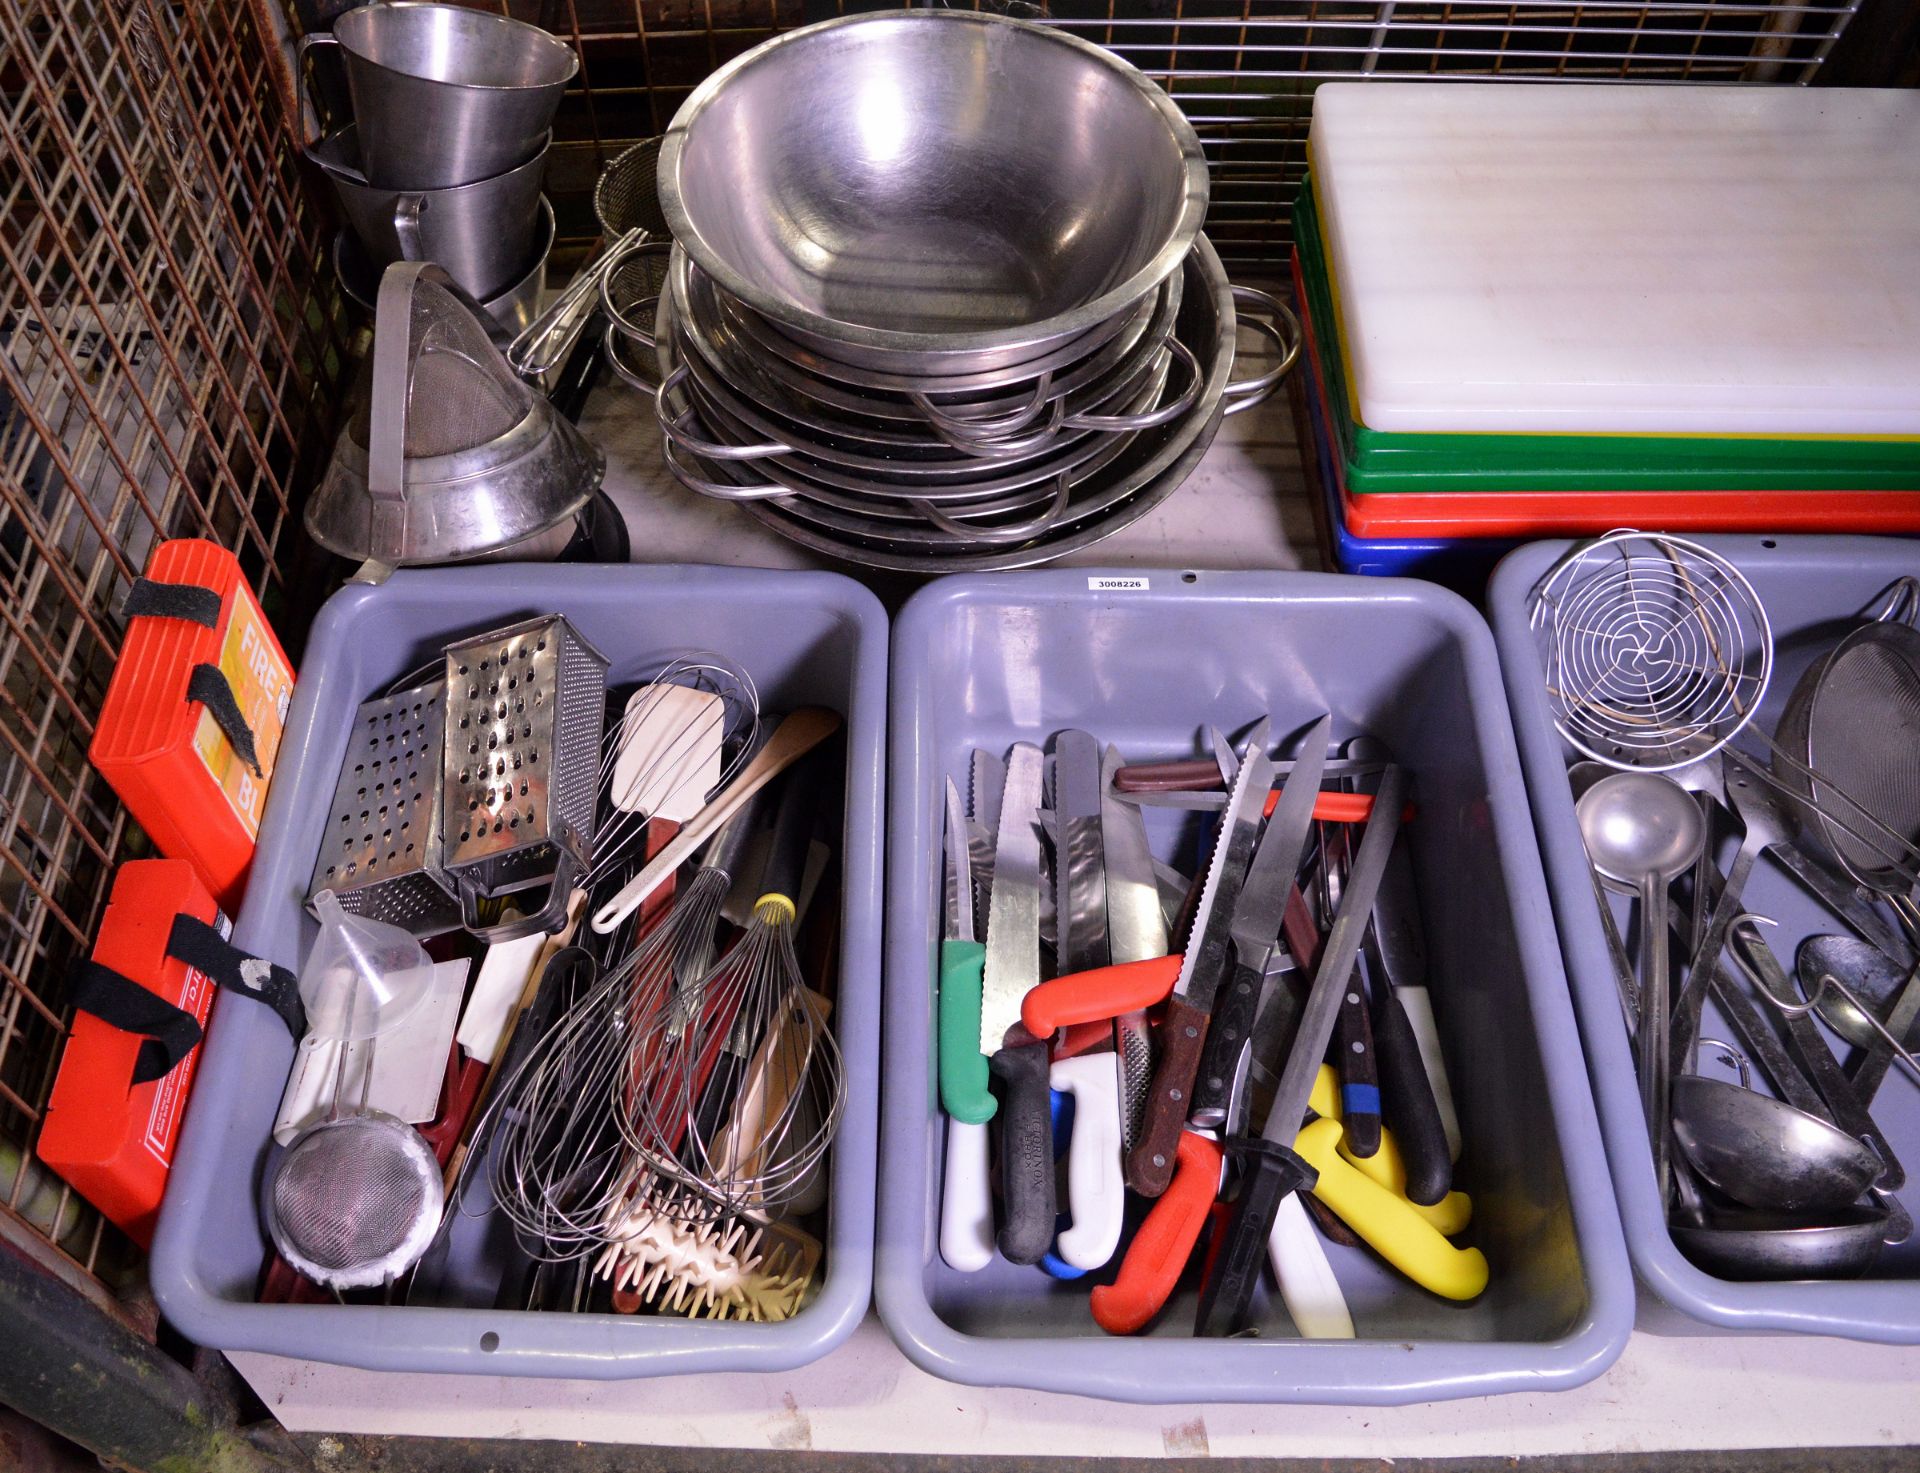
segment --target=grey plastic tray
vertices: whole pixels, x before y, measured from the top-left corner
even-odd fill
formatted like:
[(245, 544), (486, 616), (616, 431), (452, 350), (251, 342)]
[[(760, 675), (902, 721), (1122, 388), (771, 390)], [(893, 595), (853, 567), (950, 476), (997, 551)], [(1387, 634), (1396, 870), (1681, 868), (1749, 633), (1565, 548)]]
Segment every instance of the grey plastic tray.
[[(1893, 1343), (1920, 1343), (1920, 1240), (1884, 1250), (1873, 1277), (1853, 1282), (1744, 1283), (1717, 1278), (1692, 1265), (1673, 1244), (1659, 1205), (1634, 1067), (1565, 774), (1574, 754), (1553, 727), (1528, 611), (1529, 592), (1570, 542), (1534, 543), (1507, 556), (1491, 580), (1488, 598), (1538, 834), (1626, 1237), (1635, 1270), (1656, 1301), (1641, 1327), (1660, 1332), (1701, 1335), (1724, 1331), (1795, 1331)], [(1753, 583), (1775, 628), (1776, 664), (1769, 694), (1755, 720), (1770, 732), (1802, 673), (1891, 581), (1920, 570), (1920, 548), (1910, 541), (1864, 537), (1712, 536), (1695, 539), (1732, 560)], [(1777, 919), (1767, 938), (1789, 971), (1798, 941), (1810, 932), (1843, 930), (1769, 858), (1758, 863), (1744, 895), (1745, 908)], [(1896, 1066), (1875, 1100), (1873, 1112), (1912, 1172), (1920, 1166), (1920, 1089)], [(1710, 1005), (1703, 1034), (1739, 1040)], [(1722, 867), (1730, 862), (1736, 838), (1722, 838)], [(1903, 1198), (1910, 1211), (1920, 1206), (1920, 1196), (1910, 1187)], [(1746, 750), (1763, 751), (1755, 737), (1735, 739)]]
[(163, 1312), (200, 1345), (313, 1359), (376, 1370), (612, 1379), (692, 1372), (785, 1369), (818, 1358), (852, 1331), (869, 1304), (877, 1122), (881, 912), (880, 832), (885, 732), (887, 618), (873, 595), (839, 575), (719, 569), (506, 565), (477, 569), (401, 572), (380, 588), (350, 587), (330, 600), (314, 625), (296, 687), (236, 942), (249, 951), (296, 968), (314, 929), (300, 906), (356, 704), (433, 655), (448, 637), (558, 611), (611, 660), (610, 681), (630, 682), (687, 647), (720, 650), (747, 665), (768, 711), (816, 702), (845, 714), (848, 736), (840, 979), (835, 1023), (849, 1081), (846, 1113), (831, 1158), (831, 1201), (822, 1292), (799, 1316), (780, 1324), (700, 1322), (669, 1316), (581, 1315), (400, 1307), (259, 1305), (252, 1302), (266, 1246), (256, 1205), (257, 1184), (294, 1043), (268, 1010), (225, 999), (216, 1007), (155, 1243), (151, 1279)]
[[(1491, 639), (1480, 617), (1456, 595), (1423, 583), (1298, 574), (1043, 572), (942, 579), (916, 594), (896, 620), (893, 657), (885, 1102), (876, 1291), (879, 1313), (907, 1356), (948, 1379), (1150, 1402), (1286, 1402), (1383, 1404), (1575, 1386), (1601, 1373), (1622, 1350), (1632, 1322), (1632, 1286), (1588, 1093)], [(1476, 1201), (1472, 1238), (1492, 1260), (1492, 1287), (1473, 1305), (1450, 1305), (1404, 1282), (1363, 1251), (1332, 1249), (1362, 1338), (1352, 1342), (1189, 1338), (1196, 1298), (1190, 1277), (1147, 1336), (1112, 1339), (1092, 1323), (1087, 1288), (998, 1261), (975, 1276), (951, 1272), (935, 1251), (944, 1130), (935, 1094), (933, 1019), (943, 778), (965, 778), (968, 752), (1083, 726), (1135, 758), (1190, 752), (1209, 721), (1238, 730), (1264, 712), (1289, 734), (1324, 709), (1333, 712), (1337, 740), (1368, 730), (1385, 738), (1413, 772), (1420, 815), (1410, 833), (1432, 961), (1431, 984), (1467, 1141), (1459, 1183)], [(1194, 816), (1149, 809), (1156, 849), (1165, 856), (1198, 842)], [(1151, 584), (1140, 592), (1097, 591), (1102, 576)]]

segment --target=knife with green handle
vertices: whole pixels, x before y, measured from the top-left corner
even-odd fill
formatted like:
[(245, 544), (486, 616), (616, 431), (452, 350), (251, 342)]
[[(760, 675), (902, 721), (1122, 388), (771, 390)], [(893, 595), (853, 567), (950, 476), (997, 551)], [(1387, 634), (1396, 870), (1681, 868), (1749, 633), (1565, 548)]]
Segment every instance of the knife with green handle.
[(944, 938), (941, 945), (938, 1002), (939, 1080), (942, 1105), (949, 1117), (973, 1125), (985, 1124), (995, 1113), (996, 1104), (989, 1088), (989, 1063), (980, 1050), (981, 989), (986, 947), (974, 938), (974, 881), (969, 848), (967, 818), (955, 783), (946, 780), (946, 859), (944, 885)]

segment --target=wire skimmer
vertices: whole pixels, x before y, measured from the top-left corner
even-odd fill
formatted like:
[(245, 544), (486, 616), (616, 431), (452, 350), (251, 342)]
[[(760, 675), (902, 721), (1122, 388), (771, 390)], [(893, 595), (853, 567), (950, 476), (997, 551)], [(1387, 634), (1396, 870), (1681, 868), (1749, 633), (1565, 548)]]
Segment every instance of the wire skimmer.
[(1558, 731), (1583, 754), (1615, 768), (1663, 771), (1685, 766), (1721, 749), (1751, 721), (1766, 693), (1773, 669), (1773, 637), (1767, 612), (1749, 581), (1728, 560), (1687, 539), (1622, 529), (1579, 545), (1551, 569), (1534, 592), (1530, 623), (1543, 642), (1547, 691)]

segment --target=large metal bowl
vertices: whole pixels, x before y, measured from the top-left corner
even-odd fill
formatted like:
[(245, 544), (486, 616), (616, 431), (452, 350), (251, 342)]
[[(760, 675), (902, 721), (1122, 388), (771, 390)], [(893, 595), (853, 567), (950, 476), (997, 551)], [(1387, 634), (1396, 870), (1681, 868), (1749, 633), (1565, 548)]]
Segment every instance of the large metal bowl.
[(846, 17), (779, 36), (719, 69), (690, 96), (672, 122), (660, 158), (660, 200), (675, 238), (715, 282), (796, 341), (852, 363), (907, 373), (960, 373), (1018, 365), (1126, 310), (1180, 265), (1201, 226), (1209, 190), (1198, 136), (1163, 91), (1112, 53), (1055, 30), (972, 11), (899, 11)]

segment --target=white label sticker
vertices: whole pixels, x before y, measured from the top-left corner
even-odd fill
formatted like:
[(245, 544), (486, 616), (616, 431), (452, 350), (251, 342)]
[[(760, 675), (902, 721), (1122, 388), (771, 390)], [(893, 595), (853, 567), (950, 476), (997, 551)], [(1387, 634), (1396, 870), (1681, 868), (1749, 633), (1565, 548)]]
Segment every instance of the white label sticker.
[(1114, 592), (1148, 591), (1150, 587), (1149, 578), (1142, 576), (1089, 576), (1088, 582), (1089, 591)]

